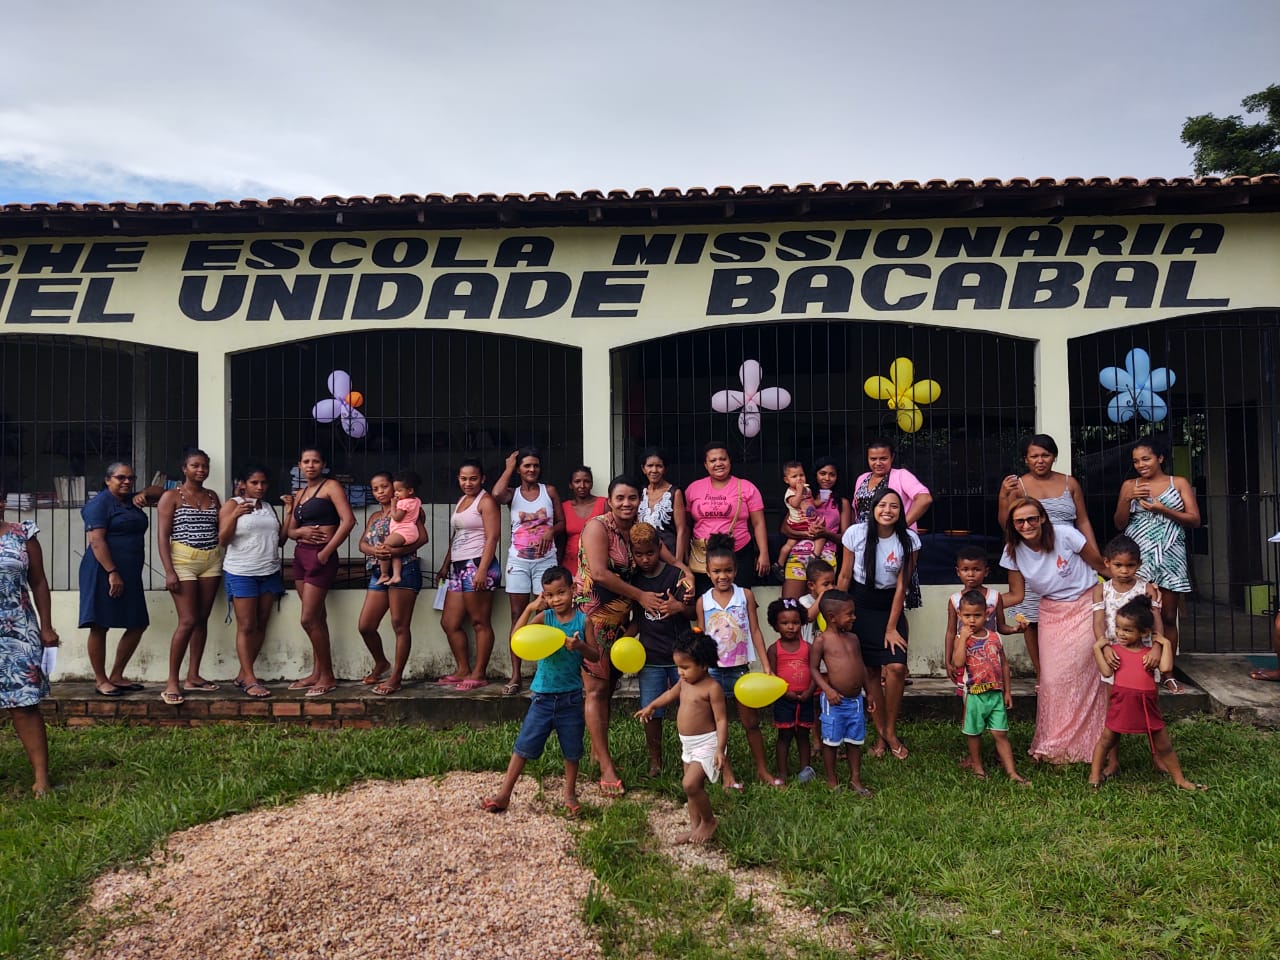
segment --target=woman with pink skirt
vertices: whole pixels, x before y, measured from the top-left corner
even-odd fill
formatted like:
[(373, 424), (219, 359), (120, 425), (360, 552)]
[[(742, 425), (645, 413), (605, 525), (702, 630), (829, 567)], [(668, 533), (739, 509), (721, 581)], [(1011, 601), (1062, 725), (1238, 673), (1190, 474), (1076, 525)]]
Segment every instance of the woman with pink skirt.
[(1029, 752), (1035, 760), (1056, 763), (1089, 762), (1105, 721), (1106, 697), (1093, 656), (1092, 593), (1096, 578), (1093, 571), (1103, 569), (1103, 560), (1095, 549), (1075, 527), (1051, 524), (1040, 500), (1022, 497), (1011, 504), (1006, 525), (1006, 545), (1000, 564), (1008, 570), (1010, 587), (1005, 606), (1020, 602), (1027, 588), (1041, 595), (1039, 622), (1040, 668), (1035, 732)]

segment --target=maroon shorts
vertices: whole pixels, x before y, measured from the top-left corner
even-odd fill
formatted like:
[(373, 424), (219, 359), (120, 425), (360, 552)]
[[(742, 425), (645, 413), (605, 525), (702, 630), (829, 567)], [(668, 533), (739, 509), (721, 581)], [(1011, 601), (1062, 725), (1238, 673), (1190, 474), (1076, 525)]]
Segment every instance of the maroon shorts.
[(335, 550), (325, 562), (318, 561), (317, 556), (324, 545), (298, 542), (295, 547), (293, 566), (293, 576), (296, 583), (304, 583), (328, 590), (332, 586), (336, 578), (339, 566), (339, 562)]

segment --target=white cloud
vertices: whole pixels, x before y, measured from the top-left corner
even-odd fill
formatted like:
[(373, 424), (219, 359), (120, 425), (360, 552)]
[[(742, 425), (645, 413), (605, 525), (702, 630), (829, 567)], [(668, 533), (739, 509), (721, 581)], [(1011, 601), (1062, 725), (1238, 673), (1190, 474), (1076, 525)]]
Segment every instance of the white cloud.
[[(150, 183), (192, 186), (188, 199), (244, 196), (509, 191), (944, 177), (1186, 174), (1190, 156), (1177, 139), (1183, 117), (1205, 110), (1232, 112), (1240, 97), (1270, 84), (1280, 9), (1272, 0), (1226, 0), (1218, 16), (1168, 3), (1081, 0), (1070, 9), (1002, 0), (965, 4), (920, 0), (915, 5), (798, 0), (782, 5), (764, 0), (496, 2), (451, 5), (371, 0), (358, 5), (335, 1), (64, 3), (14, 13), (7, 22), (6, 73), (30, 79), (0, 88), (0, 159), (62, 183), (126, 192)], [(1210, 77), (1219, 101), (1208, 101), (1201, 82)]]

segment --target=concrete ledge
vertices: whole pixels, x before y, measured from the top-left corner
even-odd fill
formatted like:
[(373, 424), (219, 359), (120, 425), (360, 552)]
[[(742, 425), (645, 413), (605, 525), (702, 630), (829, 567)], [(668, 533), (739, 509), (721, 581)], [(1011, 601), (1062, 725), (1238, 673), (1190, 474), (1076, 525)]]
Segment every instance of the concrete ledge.
[[(465, 693), (424, 680), (407, 684), (399, 691), (383, 698), (359, 682), (346, 682), (324, 697), (307, 698), (304, 691), (289, 691), (286, 684), (267, 684), (273, 695), (265, 699), (249, 699), (228, 682), (215, 692), (186, 694), (186, 702), (174, 707), (160, 701), (163, 684), (149, 685), (146, 690), (117, 697), (101, 697), (91, 683), (63, 682), (53, 684), (53, 697), (42, 704), (42, 711), (49, 723), (70, 726), (123, 723), (175, 726), (196, 726), (212, 723), (290, 723), (323, 729), (418, 724), (440, 729), (459, 725), (480, 726), (522, 719), (527, 707), (527, 686), (519, 696), (502, 696), (500, 683)], [(906, 691), (901, 718), (961, 721), (963, 707), (952, 683), (940, 678), (915, 678)], [(1200, 715), (1210, 711), (1210, 696), (1189, 684), (1181, 694), (1160, 693), (1160, 709), (1168, 720)], [(1035, 720), (1036, 699), (1032, 681), (1014, 680), (1012, 717), (1021, 720)], [(629, 677), (621, 683), (613, 701), (615, 716), (628, 716), (639, 707), (636, 682)]]

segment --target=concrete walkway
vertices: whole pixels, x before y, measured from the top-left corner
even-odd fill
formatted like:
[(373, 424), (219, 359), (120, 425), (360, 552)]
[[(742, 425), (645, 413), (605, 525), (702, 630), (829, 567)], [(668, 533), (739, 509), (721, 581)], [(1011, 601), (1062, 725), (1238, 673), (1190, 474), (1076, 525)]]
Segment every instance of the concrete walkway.
[[(41, 706), (49, 722), (77, 726), (122, 722), (177, 726), (191, 726), (227, 722), (289, 722), (324, 728), (359, 727), (417, 723), (439, 728), (463, 724), (475, 726), (522, 719), (526, 709), (527, 685), (520, 696), (502, 696), (500, 681), (479, 690), (460, 693), (451, 686), (439, 686), (430, 681), (411, 681), (395, 694), (380, 696), (358, 681), (346, 681), (324, 697), (306, 698), (303, 691), (289, 691), (285, 682), (267, 684), (273, 695), (265, 699), (249, 699), (227, 681), (216, 692), (187, 694), (184, 704), (170, 707), (159, 700), (163, 684), (149, 684), (146, 690), (117, 697), (102, 697), (88, 682), (61, 682), (53, 684), (52, 697)], [(1165, 718), (1174, 719), (1214, 712), (1247, 722), (1261, 722), (1255, 716), (1218, 708), (1199, 680), (1201, 676), (1221, 676), (1220, 686), (1256, 684), (1242, 671), (1191, 662), (1201, 659), (1220, 662), (1221, 656), (1194, 658), (1189, 656), (1178, 664), (1192, 679), (1179, 694), (1160, 692), (1160, 708)], [(962, 721), (962, 706), (953, 684), (942, 678), (915, 677), (906, 691), (901, 718)], [(1025, 678), (1013, 681), (1014, 719), (1034, 720), (1036, 705), (1034, 682)], [(639, 707), (636, 680), (624, 677), (614, 700), (615, 717), (628, 716)], [(1274, 696), (1276, 715), (1280, 715), (1280, 683), (1259, 692)]]
[[(1178, 668), (1194, 681), (1207, 698), (1209, 711), (1214, 715), (1233, 721), (1270, 729), (1280, 729), (1280, 682), (1257, 681), (1250, 678), (1250, 671), (1259, 668), (1269, 669), (1276, 667), (1276, 656), (1269, 654), (1184, 654), (1178, 657)], [(1161, 703), (1162, 709), (1165, 701), (1162, 696)]]

